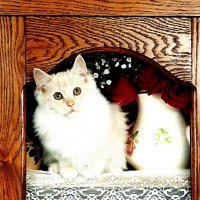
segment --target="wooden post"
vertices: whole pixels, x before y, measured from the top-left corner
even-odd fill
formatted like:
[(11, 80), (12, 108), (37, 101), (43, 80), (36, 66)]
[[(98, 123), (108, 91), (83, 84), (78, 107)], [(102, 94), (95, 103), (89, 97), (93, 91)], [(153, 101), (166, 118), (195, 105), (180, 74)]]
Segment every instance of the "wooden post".
[(199, 174), (200, 168), (200, 67), (200, 18), (193, 18), (192, 23), (192, 76), (192, 82), (196, 87), (196, 91), (193, 96), (193, 106), (192, 119), (192, 123), (191, 146), (192, 144), (191, 153), (191, 163), (192, 183), (192, 199), (196, 200), (200, 200), (200, 172)]
[(24, 22), (24, 17), (0, 17), (0, 199), (5, 200), (22, 200), (24, 195), (25, 187), (23, 191), (25, 172), (24, 147), (25, 143), (24, 127), (23, 108), (23, 86), (25, 83), (25, 59)]

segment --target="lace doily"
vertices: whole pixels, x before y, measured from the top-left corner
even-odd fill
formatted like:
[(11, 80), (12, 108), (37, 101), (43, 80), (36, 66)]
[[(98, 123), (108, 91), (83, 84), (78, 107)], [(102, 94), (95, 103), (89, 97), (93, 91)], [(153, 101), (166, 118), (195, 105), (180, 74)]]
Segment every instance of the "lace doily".
[(158, 174), (153, 174), (148, 172), (132, 171), (123, 172), (118, 174), (104, 174), (97, 178), (91, 179), (85, 179), (81, 177), (73, 179), (63, 179), (58, 175), (42, 171), (27, 170), (27, 200), (51, 200), (55, 199), (62, 200), (81, 200), (85, 199), (90, 200), (110, 200), (122, 200), (153, 199), (157, 200), (172, 199), (180, 199), (187, 200), (191, 199), (191, 192), (190, 175), (189, 170), (185, 170), (174, 173)]

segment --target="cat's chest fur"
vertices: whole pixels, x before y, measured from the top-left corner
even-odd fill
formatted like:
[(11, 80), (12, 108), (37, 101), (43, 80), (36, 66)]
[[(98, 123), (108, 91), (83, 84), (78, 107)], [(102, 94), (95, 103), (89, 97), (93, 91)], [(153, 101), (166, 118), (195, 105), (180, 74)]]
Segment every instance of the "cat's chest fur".
[(85, 111), (72, 113), (66, 116), (61, 115), (57, 114), (52, 111), (48, 112), (42, 108), (39, 107), (36, 112), (36, 118), (40, 124), (38, 127), (40, 130), (39, 135), (44, 144), (46, 149), (51, 149), (52, 151), (56, 151), (66, 155), (67, 156), (73, 154), (77, 156), (81, 151), (81, 154), (86, 154), (94, 152), (100, 146), (107, 140), (109, 143), (109, 134), (112, 127), (111, 119), (110, 108), (104, 105), (101, 106), (102, 102), (100, 105), (93, 107), (91, 103), (91, 109), (87, 112)]

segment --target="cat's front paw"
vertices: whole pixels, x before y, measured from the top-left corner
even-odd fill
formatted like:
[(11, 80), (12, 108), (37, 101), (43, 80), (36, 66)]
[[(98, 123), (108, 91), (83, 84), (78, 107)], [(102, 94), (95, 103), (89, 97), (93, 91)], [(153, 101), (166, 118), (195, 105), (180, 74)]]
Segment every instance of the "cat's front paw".
[(51, 163), (48, 168), (48, 171), (51, 173), (59, 173), (59, 164), (57, 163)]
[(59, 172), (62, 177), (66, 179), (72, 178), (76, 178), (78, 175), (77, 171), (75, 171), (77, 170), (71, 167), (60, 167), (60, 168)]
[(90, 169), (88, 169), (90, 168), (86, 169), (81, 172), (81, 176), (82, 176), (87, 179), (93, 179), (100, 175), (101, 173), (96, 170)]

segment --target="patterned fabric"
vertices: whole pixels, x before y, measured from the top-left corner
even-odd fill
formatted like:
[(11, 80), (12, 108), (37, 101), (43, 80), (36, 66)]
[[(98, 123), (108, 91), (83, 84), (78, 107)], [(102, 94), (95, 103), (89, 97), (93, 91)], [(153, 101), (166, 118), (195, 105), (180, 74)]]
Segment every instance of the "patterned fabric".
[(59, 175), (51, 174), (47, 172), (41, 171), (27, 170), (27, 200), (97, 200), (137, 200), (141, 199), (150, 200), (169, 200), (173, 199), (180, 200), (191, 200), (191, 192), (190, 175), (189, 170), (182, 170), (177, 172), (161, 174), (153, 174), (148, 172), (142, 171), (130, 171), (124, 172), (117, 174), (104, 174), (97, 178), (91, 179), (85, 179), (80, 177), (73, 179), (62, 179)]

